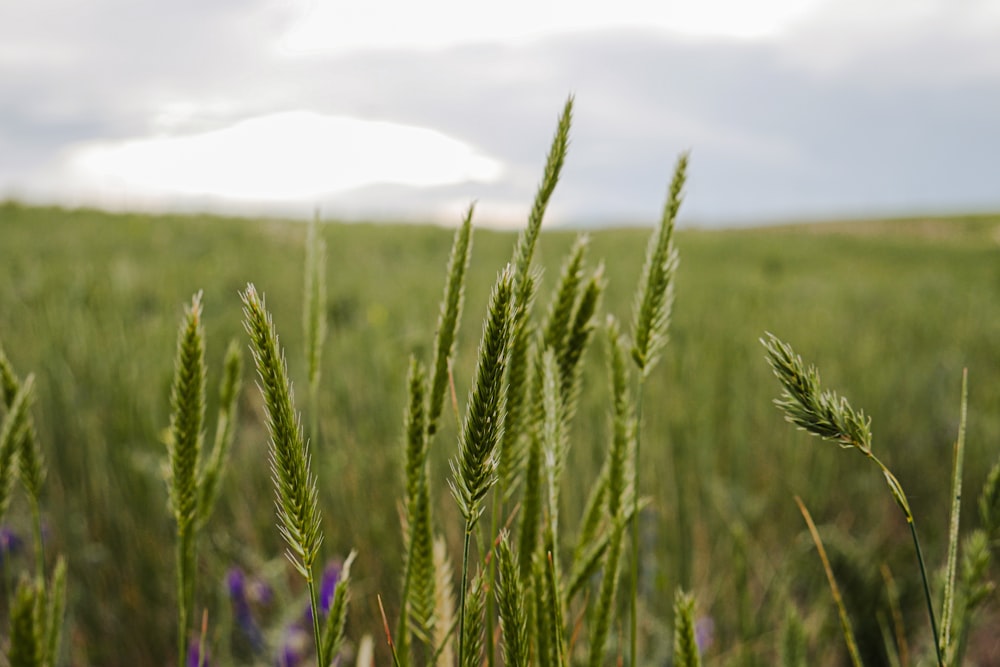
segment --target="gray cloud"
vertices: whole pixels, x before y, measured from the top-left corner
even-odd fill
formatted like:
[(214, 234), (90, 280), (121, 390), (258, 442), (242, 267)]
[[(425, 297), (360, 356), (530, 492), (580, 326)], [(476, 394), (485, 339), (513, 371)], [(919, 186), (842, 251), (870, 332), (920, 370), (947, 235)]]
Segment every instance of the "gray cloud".
[[(783, 37), (767, 41), (688, 40), (640, 30), (570, 35), (516, 45), (487, 44), (428, 51), (371, 51), (332, 56), (298, 57), (277, 55), (271, 44), (292, 19), (289, 11), (266, 2), (186, 1), (165, 6), (154, 2), (91, 2), (85, 12), (73, 2), (11, 3), (0, 12), (0, 192), (41, 191), (58, 198), (57, 168), (66, 148), (79, 142), (140, 137), (155, 131), (198, 132), (259, 114), (302, 108), (436, 128), (506, 163), (508, 179), (491, 185), (471, 183), (423, 190), (375, 186), (322, 201), (325, 210), (361, 216), (439, 213), (444, 202), (478, 199), (528, 207), (561, 104), (570, 91), (578, 97), (573, 145), (555, 207), (561, 219), (605, 223), (648, 221), (657, 217), (673, 161), (680, 150), (693, 149), (686, 218), (702, 224), (738, 223), (768, 219), (1000, 207), (994, 167), (1000, 143), (1000, 46), (994, 24), (972, 13), (941, 10), (894, 26), (820, 17)], [(204, 199), (186, 205), (211, 205)]]

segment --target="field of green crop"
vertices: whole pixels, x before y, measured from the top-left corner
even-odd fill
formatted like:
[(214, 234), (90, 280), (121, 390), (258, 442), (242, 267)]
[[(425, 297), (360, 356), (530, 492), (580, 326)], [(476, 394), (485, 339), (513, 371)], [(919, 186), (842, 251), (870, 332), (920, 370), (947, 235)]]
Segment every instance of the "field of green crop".
[[(927, 618), (907, 527), (877, 471), (860, 456), (792, 429), (772, 403), (779, 391), (758, 338), (771, 331), (822, 370), (823, 381), (871, 416), (875, 450), (907, 490), (932, 574), (945, 563), (952, 450), (958, 429), (962, 369), (969, 368), (965, 525), (976, 526), (975, 500), (1000, 451), (1000, 216), (835, 223), (727, 231), (680, 230), (675, 240), (681, 256), (669, 344), (644, 389), (641, 493), (651, 499), (640, 519), (642, 646), (650, 664), (669, 664), (673, 592), (678, 585), (696, 594), (698, 616), (715, 630), (703, 653), (706, 665), (774, 665), (781, 622), (791, 602), (803, 617), (811, 664), (841, 664), (845, 653), (830, 588), (793, 497), (801, 496), (822, 532), (868, 665), (887, 664), (884, 633), (892, 632), (882, 566), (887, 564), (900, 591), (901, 611), (913, 653), (928, 646)], [(42, 504), (48, 554), (67, 557), (69, 601), (61, 665), (168, 665), (175, 649), (174, 525), (166, 508), (165, 443), (178, 324), (191, 295), (203, 289), (211, 434), (222, 362), (230, 338), (247, 350), (239, 293), (251, 281), (264, 294), (285, 348), (300, 410), (307, 406), (303, 319), (304, 224), (291, 222), (113, 214), (0, 204), (0, 343), (19, 374), (36, 373), (35, 424), (50, 467)], [(358, 551), (347, 636), (353, 646), (366, 634), (377, 638), (377, 664), (389, 664), (376, 595), (381, 595), (391, 626), (398, 614), (402, 552), (403, 426), (408, 359), (412, 353), (429, 363), (452, 232), (436, 227), (329, 223), (320, 228), (327, 245), (326, 339), (313, 455), (324, 519), (323, 561)], [(208, 635), (217, 655), (240, 657), (242, 648), (230, 640), (226, 573), (235, 565), (267, 582), (277, 600), (258, 609), (274, 647), (304, 598), (275, 525), (263, 403), (246, 353), (247, 369), (232, 457), (219, 502), (199, 547), (197, 607), (207, 609)], [(453, 372), (459, 415), (448, 404), (430, 458), (435, 520), (459, 563), (463, 523), (446, 484), (491, 284), (510, 256), (515, 234), (476, 230)], [(604, 340), (600, 335), (584, 361), (582, 391), (571, 434), (560, 521), (572, 536), (611, 435)], [(603, 262), (607, 285), (599, 312), (629, 323), (649, 228), (592, 231), (588, 270)], [(544, 270), (536, 311), (544, 311), (576, 232), (543, 230), (536, 260)], [(969, 664), (994, 664), (1000, 655), (995, 598), (970, 646)], [(19, 571), (31, 569), (30, 548), (4, 550), (1, 600), (7, 601)], [(23, 498), (16, 493), (6, 526), (29, 543), (30, 519)], [(612, 645), (627, 645), (627, 629), (620, 621), (611, 629)]]

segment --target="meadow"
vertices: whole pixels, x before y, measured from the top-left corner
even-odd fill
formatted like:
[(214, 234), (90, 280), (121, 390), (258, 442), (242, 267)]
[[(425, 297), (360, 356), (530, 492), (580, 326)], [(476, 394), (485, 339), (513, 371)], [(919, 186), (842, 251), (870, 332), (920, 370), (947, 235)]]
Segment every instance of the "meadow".
[[(886, 640), (892, 608), (882, 573), (886, 564), (898, 589), (899, 610), (914, 653), (927, 651), (929, 631), (907, 527), (879, 473), (861, 459), (791, 428), (773, 403), (779, 389), (758, 339), (772, 331), (822, 370), (824, 380), (871, 416), (875, 450), (906, 489), (932, 570), (946, 563), (953, 445), (958, 431), (962, 370), (969, 372), (964, 528), (977, 525), (974, 502), (1000, 452), (1000, 215), (820, 223), (719, 231), (680, 228), (675, 237), (680, 259), (668, 342), (643, 389), (641, 494), (650, 498), (639, 519), (641, 649), (648, 665), (671, 663), (674, 589), (693, 591), (701, 628), (713, 628), (701, 647), (706, 665), (776, 665), (783, 625), (791, 607), (801, 617), (808, 664), (841, 664), (846, 658), (830, 590), (794, 498), (799, 495), (820, 526), (867, 664), (894, 664)], [(224, 352), (231, 339), (247, 350), (240, 294), (251, 281), (265, 296), (288, 361), (300, 409), (308, 409), (303, 277), (307, 224), (197, 216), (147, 216), (35, 207), (0, 203), (0, 343), (19, 374), (36, 373), (34, 419), (50, 467), (42, 502), (47, 552), (68, 558), (68, 602), (61, 665), (167, 665), (175, 651), (174, 524), (167, 509), (165, 461), (178, 323), (192, 294), (202, 291), (208, 374), (208, 430), (212, 432)], [(323, 562), (355, 551), (346, 655), (368, 634), (377, 637), (377, 664), (389, 664), (377, 596), (381, 595), (390, 626), (398, 616), (404, 546), (399, 524), (404, 487), (404, 424), (409, 356), (429, 361), (453, 231), (432, 226), (326, 222), (318, 229), (326, 244), (325, 342), (318, 396), (312, 453), (323, 517)], [(197, 607), (207, 609), (209, 642), (221, 663), (275, 664), (246, 650), (237, 639), (226, 574), (235, 566), (267, 584), (272, 600), (253, 602), (269, 647), (277, 647), (306, 596), (277, 531), (267, 452), (266, 408), (248, 363), (231, 457), (218, 502), (199, 547)], [(429, 456), (433, 511), (456, 567), (462, 551), (462, 517), (447, 484), (490, 288), (515, 245), (516, 234), (476, 229), (453, 368), (457, 413), (448, 399)], [(604, 336), (586, 352), (559, 504), (564, 533), (573, 535), (612, 436)], [(602, 261), (605, 287), (596, 321), (611, 313), (627, 327), (650, 228), (593, 230), (586, 258), (587, 276)], [(577, 232), (542, 229), (535, 262), (544, 269), (536, 310), (543, 313)], [(969, 642), (968, 664), (992, 664), (1000, 655), (995, 598)], [(9, 599), (18, 571), (31, 567), (30, 547), (5, 551), (2, 601)], [(23, 497), (15, 495), (7, 527), (29, 543), (30, 521)], [(624, 621), (614, 621), (609, 660), (628, 651)]]

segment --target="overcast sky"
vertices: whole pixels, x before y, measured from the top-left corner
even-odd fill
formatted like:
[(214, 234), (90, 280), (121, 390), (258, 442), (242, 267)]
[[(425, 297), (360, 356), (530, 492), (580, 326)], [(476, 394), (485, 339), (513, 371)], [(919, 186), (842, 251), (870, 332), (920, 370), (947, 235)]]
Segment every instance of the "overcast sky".
[(473, 198), (484, 220), (521, 225), (527, 213), (558, 114), (568, 93), (576, 96), (572, 146), (552, 211), (555, 223), (648, 224), (658, 217), (672, 165), (680, 150), (692, 150), (689, 189), (682, 215), (687, 224), (714, 225), (904, 213), (1000, 210), (1000, 0), (614, 0), (510, 0), (500, 4), (463, 0), (64, 0), (0, 1), (0, 198), (136, 209), (209, 210), (308, 216), (319, 205), (326, 215), (455, 221)]

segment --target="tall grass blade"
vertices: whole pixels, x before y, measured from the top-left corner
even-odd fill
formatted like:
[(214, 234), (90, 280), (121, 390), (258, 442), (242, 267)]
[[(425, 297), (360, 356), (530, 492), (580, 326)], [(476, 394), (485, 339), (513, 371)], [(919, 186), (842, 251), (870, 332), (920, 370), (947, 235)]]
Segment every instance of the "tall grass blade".
[(940, 644), (947, 655), (952, 652), (952, 624), (955, 605), (956, 579), (958, 566), (959, 528), (961, 510), (962, 478), (964, 466), (967, 408), (968, 398), (968, 374), (967, 369), (963, 373), (959, 430), (954, 449), (952, 488), (952, 500), (949, 529), (948, 554), (945, 577), (945, 583)]
[(303, 325), (308, 369), (309, 406), (310, 420), (310, 436), (313, 442), (319, 442), (319, 386), (321, 378), (322, 358), (322, 348), (327, 334), (326, 319), (326, 244), (322, 234), (318, 210), (308, 227), (305, 252)]
[(893, 634), (893, 643), (900, 667), (910, 667), (909, 646), (906, 636), (902, 611), (900, 603), (900, 591), (887, 564), (883, 564), (880, 569), (886, 588), (892, 622)]
[(863, 667), (854, 633), (828, 558), (821, 539), (810, 514), (800, 498), (796, 495), (795, 500), (805, 520), (814, 543), (820, 556), (838, 612), (844, 637), (852, 663), (856, 667)]

